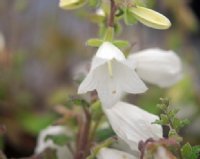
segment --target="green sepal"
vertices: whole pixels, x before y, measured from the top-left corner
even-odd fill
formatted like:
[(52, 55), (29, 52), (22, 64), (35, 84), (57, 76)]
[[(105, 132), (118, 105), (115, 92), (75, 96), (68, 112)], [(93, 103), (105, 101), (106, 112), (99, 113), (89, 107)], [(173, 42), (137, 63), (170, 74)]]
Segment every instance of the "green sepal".
[(116, 40), (112, 42), (114, 45), (120, 48), (124, 48), (129, 46), (130, 45), (128, 41), (120, 40)]
[(91, 108), (92, 119), (95, 121), (99, 120), (103, 113), (102, 106), (101, 107), (101, 103), (99, 100), (97, 101), (96, 102), (92, 104), (90, 108)]
[(113, 27), (108, 27), (105, 33), (104, 37), (104, 41), (112, 41), (114, 37), (114, 32), (115, 32)]
[(99, 47), (103, 42), (103, 40), (99, 39), (89, 39), (86, 43), (87, 46), (95, 47)]
[(133, 12), (132, 14), (128, 8), (127, 7), (124, 11), (124, 21), (126, 25), (132, 25), (137, 23), (137, 19), (134, 17)]

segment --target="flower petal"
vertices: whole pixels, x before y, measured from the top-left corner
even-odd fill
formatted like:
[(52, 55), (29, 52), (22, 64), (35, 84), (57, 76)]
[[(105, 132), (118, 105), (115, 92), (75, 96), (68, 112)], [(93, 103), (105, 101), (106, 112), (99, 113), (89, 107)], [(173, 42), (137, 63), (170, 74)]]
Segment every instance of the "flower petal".
[(129, 63), (134, 63), (136, 68), (136, 71), (138, 74), (143, 80), (152, 84), (155, 84), (161, 87), (168, 87), (174, 84), (179, 81), (182, 77), (182, 65), (179, 57), (172, 51), (165, 51), (158, 48), (154, 48), (150, 49), (147, 49), (142, 51), (135, 54), (130, 55), (128, 58)]
[(102, 148), (97, 155), (97, 159), (138, 159), (138, 158), (132, 155), (131, 155), (128, 153), (114, 149), (110, 148)]
[(96, 89), (96, 82), (94, 78), (93, 71), (90, 71), (86, 77), (81, 83), (78, 89), (78, 94), (82, 94), (86, 93), (90, 91), (94, 91), (92, 90)]
[(111, 43), (109, 42), (104, 42), (99, 48), (96, 54), (96, 57), (108, 60), (116, 59), (118, 61), (124, 61), (126, 60), (124, 55), (121, 51), (120, 49), (119, 49)]
[(104, 109), (105, 112), (115, 133), (122, 139), (130, 146), (132, 150), (137, 151), (139, 142), (142, 140), (144, 141), (150, 138), (158, 139), (162, 137), (162, 128), (160, 125), (152, 124), (156, 119), (159, 119), (158, 116), (149, 113), (136, 106), (123, 102), (118, 102), (116, 105), (109, 109)]
[(117, 103), (125, 92), (130, 93), (141, 93), (146, 92), (147, 88), (140, 78), (137, 75), (130, 67), (115, 60), (112, 60), (112, 70), (113, 74), (112, 78), (109, 74), (107, 64), (105, 64), (101, 66), (95, 71), (94, 75), (96, 83), (96, 87), (98, 94), (99, 97), (103, 105), (104, 106), (108, 108), (111, 107)]
[(73, 159), (72, 154), (68, 148), (67, 146), (61, 146), (54, 144), (52, 140), (47, 140), (46, 142), (46, 137), (49, 135), (55, 135), (64, 134), (68, 136), (71, 136), (72, 134), (72, 132), (68, 129), (66, 127), (60, 126), (50, 126), (40, 132), (37, 142), (37, 145), (35, 149), (35, 154), (39, 154), (43, 152), (45, 149), (50, 148), (54, 149), (58, 152), (56, 152), (58, 159), (68, 158), (69, 159)]

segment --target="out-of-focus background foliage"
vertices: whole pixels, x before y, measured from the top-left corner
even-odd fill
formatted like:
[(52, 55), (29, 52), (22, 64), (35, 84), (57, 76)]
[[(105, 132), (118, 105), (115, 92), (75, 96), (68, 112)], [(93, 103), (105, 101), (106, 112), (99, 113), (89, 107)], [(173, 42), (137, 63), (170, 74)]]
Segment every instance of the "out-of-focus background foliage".
[[(53, 123), (59, 116), (54, 110), (55, 106), (65, 104), (71, 95), (75, 95), (78, 86), (74, 79), (78, 72), (84, 73), (83, 66), (88, 64), (96, 49), (85, 46), (85, 41), (92, 37), (97, 37), (98, 29), (97, 25), (88, 21), (84, 8), (77, 11), (65, 11), (58, 8), (58, 0), (0, 0), (0, 104), (0, 125), (5, 125), (7, 129), (6, 134), (0, 138), (0, 146), (9, 157), (18, 157), (27, 156), (32, 154), (36, 143), (36, 137), (40, 130), (48, 125)], [(169, 30), (163, 31), (154, 30), (146, 27), (140, 24), (133, 26), (124, 27), (122, 33), (119, 37), (130, 41), (135, 44), (132, 50), (133, 52), (142, 49), (152, 47), (160, 47), (164, 49), (171, 49), (176, 51), (183, 61), (185, 74), (182, 81), (171, 88), (164, 90), (154, 86), (149, 86), (150, 88), (147, 93), (140, 95), (129, 95), (126, 100), (140, 106), (153, 113), (160, 113), (156, 107), (160, 97), (170, 97), (172, 105), (181, 109), (178, 115), (182, 118), (189, 118), (191, 121), (191, 125), (185, 128), (182, 133), (185, 137), (185, 139), (190, 141), (194, 144), (200, 144), (200, 58), (200, 33), (198, 0), (194, 0), (189, 2), (185, 0), (148, 0), (148, 6), (166, 15), (171, 21), (173, 25)], [(125, 24), (121, 23), (122, 27)]]

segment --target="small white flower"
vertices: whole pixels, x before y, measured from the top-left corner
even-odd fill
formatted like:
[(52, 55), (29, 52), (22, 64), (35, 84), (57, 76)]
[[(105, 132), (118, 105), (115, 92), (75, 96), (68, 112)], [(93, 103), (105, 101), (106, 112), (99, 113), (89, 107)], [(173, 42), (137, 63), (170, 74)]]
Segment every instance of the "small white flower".
[(182, 65), (179, 57), (172, 51), (165, 51), (158, 48), (150, 48), (152, 49), (147, 49), (131, 55), (128, 58), (128, 63), (132, 64), (132, 65), (136, 70), (140, 78), (149, 83), (157, 85), (161, 87), (168, 87), (174, 84), (179, 81), (182, 77)]
[(105, 17), (106, 15), (103, 9), (102, 8), (98, 8), (96, 11), (96, 13), (97, 15)]
[(161, 126), (156, 124), (152, 124), (156, 119), (160, 119), (157, 116), (145, 111), (138, 107), (124, 102), (119, 102), (111, 108), (109, 109), (104, 109), (105, 112), (113, 129), (117, 135), (119, 137), (123, 140), (129, 145), (132, 150), (137, 151), (138, 151), (138, 145), (141, 140), (145, 141), (150, 138), (152, 138), (156, 140), (160, 138), (162, 138), (162, 128)]
[(117, 149), (107, 148), (102, 148), (97, 155), (97, 159), (138, 159), (138, 158), (130, 154), (123, 151), (115, 150)]
[(49, 135), (60, 135), (64, 134), (65, 135), (70, 136), (72, 135), (70, 130), (63, 126), (50, 126), (40, 132), (37, 142), (37, 145), (35, 149), (35, 154), (39, 154), (43, 152), (44, 150), (48, 148), (55, 149), (57, 154), (58, 159), (65, 159), (63, 158), (71, 159), (73, 158), (72, 154), (68, 148), (67, 146), (61, 146), (54, 144), (52, 140), (49, 140), (45, 141), (46, 137)]
[(92, 63), (90, 71), (84, 80), (79, 87), (78, 91), (79, 95), (96, 89), (99, 97), (103, 105), (107, 107), (111, 107), (118, 102), (118, 101), (121, 97), (123, 93), (123, 92), (132, 93), (141, 93), (146, 92), (147, 88), (143, 82), (138, 76), (135, 72), (134, 69), (129, 66), (124, 55), (119, 49), (109, 42), (104, 42), (100, 47), (92, 61)]

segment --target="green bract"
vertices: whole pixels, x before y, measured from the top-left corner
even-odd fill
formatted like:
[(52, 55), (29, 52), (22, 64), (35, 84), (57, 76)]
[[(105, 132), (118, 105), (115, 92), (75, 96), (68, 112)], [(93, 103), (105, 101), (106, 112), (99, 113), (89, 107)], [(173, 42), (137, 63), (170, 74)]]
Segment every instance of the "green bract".
[(171, 25), (171, 23), (168, 18), (167, 18), (163, 15), (155, 11), (144, 7), (136, 6), (137, 7), (130, 8), (130, 10), (134, 15), (136, 19), (145, 25), (152, 28), (157, 29), (168, 29)]
[(60, 0), (59, 7), (61, 7), (63, 9), (70, 9), (68, 10), (72, 9), (76, 9), (82, 6), (86, 3), (86, 0)]

